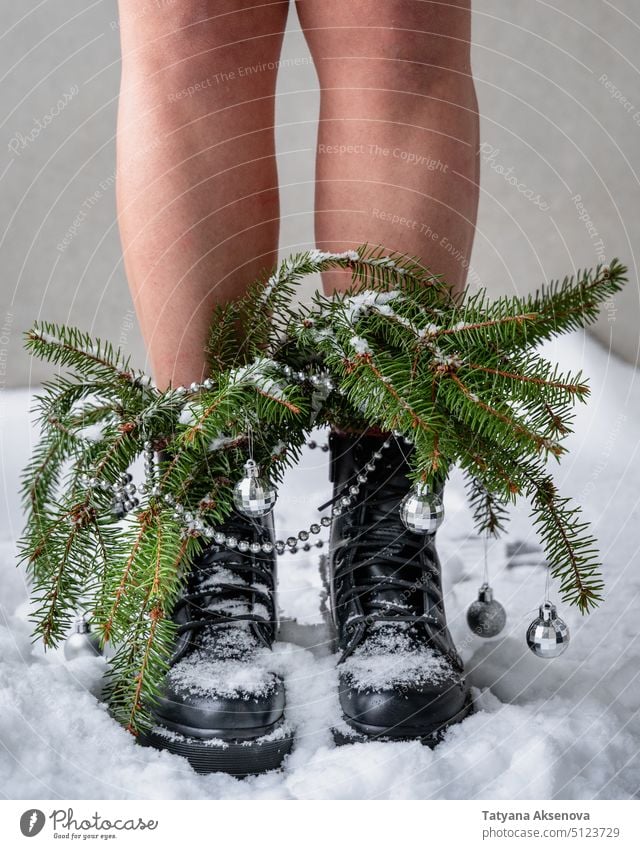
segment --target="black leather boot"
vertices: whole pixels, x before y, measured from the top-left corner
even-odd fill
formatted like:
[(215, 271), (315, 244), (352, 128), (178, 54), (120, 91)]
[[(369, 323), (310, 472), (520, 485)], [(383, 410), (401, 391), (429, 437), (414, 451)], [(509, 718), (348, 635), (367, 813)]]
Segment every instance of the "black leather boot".
[[(441, 570), (433, 535), (425, 536), (412, 533), (403, 526), (398, 507), (410, 488), (407, 460), (410, 449), (392, 437), (390, 447), (381, 451), (382, 456), (348, 508), (333, 522), (330, 557), (331, 602), (340, 657), (339, 697), (348, 732), (336, 735), (342, 743), (361, 736), (396, 739), (420, 738), (427, 744), (435, 744), (449, 725), (463, 719), (472, 707), (462, 664), (447, 627), (441, 589)], [(330, 435), (331, 471), (335, 497), (345, 493), (384, 441), (379, 437)]]
[[(277, 626), (275, 553), (241, 551), (212, 543), (201, 552), (193, 566), (185, 592), (174, 610), (174, 620), (178, 625), (178, 641), (160, 698), (153, 709), (158, 725), (139, 742), (185, 756), (197, 772), (223, 771), (239, 776), (264, 772), (278, 767), (291, 748), (293, 737), (284, 720), (285, 692), (283, 680), (274, 669), (272, 647)], [(271, 516), (261, 522), (235, 514), (222, 529), (226, 534), (255, 544), (274, 543)]]

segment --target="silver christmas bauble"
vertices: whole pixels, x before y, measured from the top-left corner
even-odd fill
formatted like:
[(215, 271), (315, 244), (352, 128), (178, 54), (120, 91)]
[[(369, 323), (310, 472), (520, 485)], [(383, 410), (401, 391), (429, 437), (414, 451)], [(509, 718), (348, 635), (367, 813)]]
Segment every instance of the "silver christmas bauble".
[(564, 621), (558, 617), (555, 605), (549, 602), (544, 602), (539, 609), (539, 616), (530, 625), (527, 631), (526, 638), (528, 646), (535, 655), (542, 658), (553, 658), (562, 654), (568, 646), (570, 639), (570, 633), (568, 627)]
[(484, 584), (480, 587), (477, 600), (470, 605), (467, 611), (467, 623), (472, 632), (481, 638), (492, 638), (501, 633), (506, 623), (506, 612), (503, 606), (493, 598), (493, 590), (488, 584)]
[(101, 655), (99, 635), (91, 631), (85, 617), (83, 616), (77, 619), (74, 624), (74, 629), (65, 642), (63, 651), (65, 659), (69, 661), (81, 657), (93, 657)]
[(252, 460), (248, 460), (245, 464), (245, 476), (234, 486), (233, 499), (237, 510), (247, 516), (256, 518), (268, 514), (274, 507), (277, 497), (277, 493), (267, 480), (261, 478), (258, 465)]
[(419, 483), (405, 496), (400, 506), (400, 515), (403, 523), (408, 530), (418, 534), (434, 534), (444, 520), (444, 506), (441, 497), (431, 490), (429, 486), (423, 483)]

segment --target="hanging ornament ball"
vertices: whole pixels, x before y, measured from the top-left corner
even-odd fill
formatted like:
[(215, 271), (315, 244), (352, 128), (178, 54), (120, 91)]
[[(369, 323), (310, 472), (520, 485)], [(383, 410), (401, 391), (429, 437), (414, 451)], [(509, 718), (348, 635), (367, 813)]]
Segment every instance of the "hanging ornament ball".
[(558, 617), (555, 605), (549, 602), (544, 602), (539, 609), (539, 616), (529, 626), (526, 636), (528, 646), (535, 655), (542, 658), (553, 658), (562, 654), (568, 646), (570, 639), (570, 633), (568, 627), (564, 621)]
[(477, 599), (469, 607), (467, 611), (467, 623), (472, 632), (481, 638), (492, 638), (501, 633), (505, 626), (507, 617), (504, 607), (493, 598), (493, 589), (486, 583), (480, 587)]
[(66, 640), (64, 646), (64, 656), (66, 660), (70, 661), (80, 657), (91, 657), (100, 656), (102, 653), (98, 634), (91, 631), (84, 615), (75, 620), (73, 631)]
[(268, 514), (274, 507), (277, 497), (277, 493), (267, 480), (260, 477), (260, 470), (256, 462), (250, 459), (245, 464), (245, 475), (234, 487), (233, 495), (234, 503), (238, 511), (249, 517), (259, 517)]
[(407, 529), (417, 534), (434, 534), (444, 520), (444, 507), (442, 499), (437, 493), (433, 492), (427, 484), (419, 483), (405, 496), (400, 506), (400, 515), (403, 523)]

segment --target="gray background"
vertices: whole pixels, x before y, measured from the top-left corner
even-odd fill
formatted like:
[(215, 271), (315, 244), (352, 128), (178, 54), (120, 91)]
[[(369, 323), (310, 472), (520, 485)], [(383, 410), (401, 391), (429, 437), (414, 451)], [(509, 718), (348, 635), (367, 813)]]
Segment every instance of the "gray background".
[[(473, 61), (482, 119), (482, 142), (493, 157), (484, 156), (479, 220), (470, 281), (496, 292), (526, 292), (546, 280), (618, 255), (630, 266), (630, 283), (623, 295), (606, 309), (595, 331), (603, 342), (635, 364), (638, 350), (638, 300), (636, 253), (640, 228), (640, 85), (640, 9), (634, 0), (566, 0), (562, 2), (477, 0), (474, 4)], [(0, 387), (38, 383), (47, 369), (29, 359), (21, 349), (21, 335), (35, 317), (71, 323), (120, 343), (142, 368), (146, 362), (123, 272), (114, 203), (114, 138), (119, 71), (118, 27), (115, 0), (24, 0), (19, 4), (4, 3), (0, 11), (0, 267), (2, 274), (0, 313)], [(278, 137), (283, 219), (281, 250), (285, 253), (312, 244), (313, 158), (318, 100), (316, 76), (310, 63), (281, 68), (279, 84)], [(292, 8), (283, 59), (309, 56)], [(22, 144), (34, 128), (34, 120), (48, 114), (65, 94), (71, 99), (48, 126)], [(580, 218), (573, 196), (580, 194), (592, 230)], [(540, 198), (537, 204), (525, 196), (524, 188)], [(521, 192), (505, 177), (504, 170), (520, 184)]]

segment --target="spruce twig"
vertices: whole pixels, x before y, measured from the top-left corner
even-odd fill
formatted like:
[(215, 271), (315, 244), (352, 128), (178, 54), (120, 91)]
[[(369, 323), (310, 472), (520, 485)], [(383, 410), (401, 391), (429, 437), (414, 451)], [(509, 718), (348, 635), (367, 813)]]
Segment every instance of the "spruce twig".
[[(26, 335), (27, 350), (58, 368), (36, 404), (42, 437), (22, 478), (27, 523), (20, 550), (33, 582), (35, 634), (52, 646), (62, 637), (79, 605), (90, 611), (103, 639), (118, 646), (110, 667), (108, 698), (113, 715), (134, 734), (146, 727), (176, 638), (171, 613), (197, 549), (208, 541), (193, 525), (186, 530), (176, 516), (195, 513), (221, 525), (232, 510), (232, 488), (246, 455), (248, 422), (254, 427), (256, 460), (275, 481), (295, 462), (310, 428), (325, 424), (398, 431), (413, 440), (412, 477), (435, 485), (458, 463), (468, 477), (467, 493), (478, 532), (496, 535), (503, 531), (508, 507), (519, 494), (531, 499), (533, 519), (562, 598), (586, 613), (602, 599), (603, 588), (595, 542), (577, 507), (557, 492), (545, 463), (547, 456), (560, 457), (576, 403), (586, 401), (589, 387), (581, 374), (564, 374), (535, 351), (536, 343), (593, 322), (599, 310), (625, 283), (626, 269), (617, 261), (545, 286), (531, 296), (488, 299), (486, 292), (453, 296), (445, 282), (412, 258), (386, 254), (381, 248), (364, 245), (357, 250), (334, 254), (315, 250), (298, 253), (258, 280), (243, 299), (215, 308), (209, 345), (211, 375), (200, 391), (175, 388), (160, 393), (117, 349), (76, 329), (38, 322)], [(140, 508), (121, 523), (112, 515), (109, 488), (128, 470), (147, 442), (164, 452), (154, 488), (142, 493)], [(352, 289), (330, 297), (317, 293), (308, 307), (292, 304), (297, 287), (307, 275), (339, 269), (352, 273)], [(179, 503), (184, 513), (173, 515), (172, 503)], [(325, 374), (332, 386), (321, 389)]]

